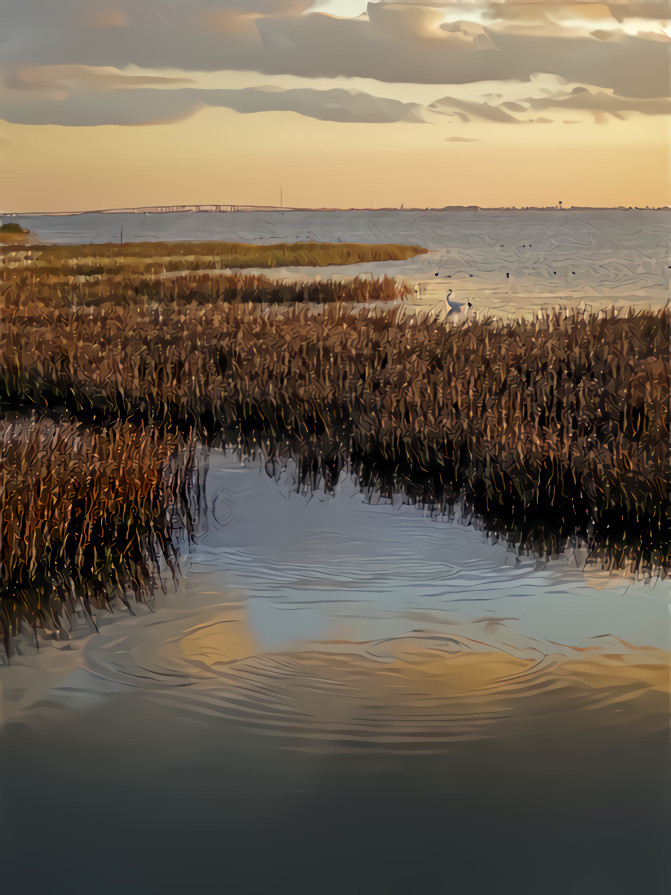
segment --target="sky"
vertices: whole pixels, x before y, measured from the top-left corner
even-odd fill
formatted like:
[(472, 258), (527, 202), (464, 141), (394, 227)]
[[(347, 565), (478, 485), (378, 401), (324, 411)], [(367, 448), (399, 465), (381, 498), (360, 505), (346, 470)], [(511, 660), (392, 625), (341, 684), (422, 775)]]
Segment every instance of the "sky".
[(535, 2), (531, 0), (484, 0), (376, 2), (341, 0), (0, 0), (0, 210), (5, 212), (58, 211), (182, 204), (280, 205), (299, 207), (442, 207), (448, 205), (513, 206), (655, 206), (671, 204), (669, 165), (669, 48), (671, 44), (670, 2)]

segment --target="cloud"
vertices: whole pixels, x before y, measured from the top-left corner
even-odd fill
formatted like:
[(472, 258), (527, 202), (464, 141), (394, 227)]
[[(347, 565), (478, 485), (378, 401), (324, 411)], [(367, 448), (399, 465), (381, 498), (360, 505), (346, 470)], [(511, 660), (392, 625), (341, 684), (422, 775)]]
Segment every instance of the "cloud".
[[(569, 113), (565, 120), (592, 118), (596, 124), (637, 114), (668, 115), (669, 39), (653, 25), (663, 3), (586, 3), (467, 0), (443, 2), (368, 3), (366, 15), (350, 18), (310, 12), (311, 0), (111, 0), (4, 0), (0, 48), (0, 117), (13, 123), (76, 126), (158, 124), (187, 118), (203, 107), (227, 107), (241, 114), (287, 112), (325, 121), (364, 123), (479, 121), (504, 124), (544, 124)], [(198, 73), (227, 71), (258, 72), (264, 80), (288, 75), (306, 79), (306, 85), (287, 90), (266, 86), (217, 89), (217, 82), (199, 85)], [(365, 79), (362, 90), (313, 88), (309, 82), (315, 77)], [(413, 85), (439, 85), (443, 96), (427, 105), (430, 95), (411, 103)], [(393, 88), (399, 99), (376, 94), (383, 84), (405, 85)], [(485, 93), (491, 83), (499, 84), (498, 96)], [(140, 71), (123, 71), (133, 65)]]
[(671, 9), (667, 0), (657, 0), (657, 2), (628, 2), (612, 2), (607, 4), (612, 16), (619, 21), (623, 21), (629, 18), (636, 19), (647, 19), (661, 21), (668, 21), (671, 17)]
[[(398, 83), (461, 84), (486, 80), (528, 80), (533, 73), (548, 72), (569, 81), (602, 87), (623, 96), (646, 98), (664, 96), (668, 93), (669, 42), (665, 35), (597, 27), (580, 4), (490, 3), (369, 3), (367, 15), (350, 19), (306, 12), (313, 5), (307, 0), (118, 0), (114, 4), (93, 0), (4, 0), (0, 52), (6, 72), (22, 66), (70, 64), (192, 71), (240, 70), (311, 77), (358, 77)], [(604, 16), (618, 23), (612, 11), (650, 11), (650, 4), (602, 4)]]
[(504, 92), (486, 95), (477, 100), (466, 100), (452, 96), (446, 96), (430, 104), (427, 108), (427, 112), (458, 119), (463, 122), (479, 120), (511, 124), (552, 123), (552, 118), (538, 117), (541, 113), (562, 112), (582, 112), (590, 114), (596, 123), (603, 123), (612, 117), (622, 120), (634, 113), (663, 116), (671, 114), (671, 101), (665, 98), (633, 99), (582, 85), (574, 85), (547, 79), (536, 79), (528, 84), (503, 85)]
[(236, 90), (183, 88), (164, 90), (139, 89), (109, 90), (105, 92), (74, 92), (63, 97), (50, 95), (38, 96), (28, 101), (25, 95), (18, 96), (15, 92), (0, 93), (0, 118), (16, 124), (33, 125), (47, 124), (67, 126), (133, 125), (166, 123), (189, 117), (203, 107), (226, 107), (243, 114), (266, 112), (292, 112), (319, 120), (357, 123), (422, 122), (422, 105), (375, 96), (359, 91), (338, 89), (318, 90), (309, 88), (286, 90), (271, 88), (248, 88)]
[(610, 89), (623, 95), (644, 97), (665, 95), (668, 89), (668, 43), (623, 34), (606, 41), (590, 36), (549, 36), (500, 31), (495, 29), (445, 23), (430, 29), (422, 7), (406, 8), (401, 12), (392, 6), (369, 5), (370, 20), (337, 20), (322, 16), (260, 19), (257, 24), (267, 52), (261, 63), (278, 70), (282, 58), (291, 59), (294, 73), (309, 76), (317, 74), (375, 78), (379, 80), (414, 83), (459, 84), (488, 80), (528, 79), (532, 74), (543, 72), (557, 75), (568, 81), (584, 83)]
[[(614, 23), (620, 24), (630, 20), (643, 20), (664, 21), (671, 17), (668, 0), (652, 0), (652, 2), (631, 2), (615, 0), (611, 2), (589, 2), (589, 0), (576, 3), (549, 0), (526, 2), (518, 0), (496, 0), (484, 4), (483, 17), (489, 21), (509, 21), (527, 25), (536, 22), (545, 22), (563, 26), (570, 22), (573, 27), (583, 27), (586, 31), (594, 21), (606, 21), (611, 18)], [(446, 6), (458, 6), (462, 4), (446, 3)]]
[(160, 75), (134, 75), (108, 67), (95, 68), (88, 66), (66, 65), (53, 65), (37, 67), (22, 67), (6, 77), (5, 82), (6, 87), (16, 90), (52, 93), (57, 92), (62, 96), (73, 90), (102, 91), (140, 87), (169, 87), (194, 83), (193, 78), (183, 77), (178, 78)]
[(624, 97), (607, 90), (567, 82), (555, 75), (534, 76), (527, 81), (481, 82), (477, 85), (453, 85), (449, 94), (430, 102), (411, 102), (377, 94), (366, 89), (317, 89), (311, 86), (263, 86), (257, 85), (223, 89), (189, 78), (144, 74), (84, 66), (53, 65), (41, 67), (23, 67), (7, 79), (4, 88), (0, 87), (0, 117), (14, 124), (80, 126), (159, 124), (188, 118), (204, 107), (226, 107), (241, 114), (289, 112), (320, 120), (353, 123), (431, 122), (435, 124), (448, 119), (509, 124), (550, 123), (547, 114), (572, 112), (590, 116), (595, 123), (605, 123), (609, 117), (623, 119), (633, 114), (661, 116), (671, 113), (671, 103), (665, 98), (640, 99)]

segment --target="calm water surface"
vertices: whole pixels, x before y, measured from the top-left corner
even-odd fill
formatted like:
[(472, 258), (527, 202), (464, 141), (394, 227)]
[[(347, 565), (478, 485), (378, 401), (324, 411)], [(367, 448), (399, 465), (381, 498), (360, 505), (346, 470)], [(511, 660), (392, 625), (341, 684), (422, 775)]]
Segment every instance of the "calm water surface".
[(666, 892), (669, 879), (669, 586), (663, 581), (638, 581), (582, 567), (580, 555), (548, 562), (517, 556), (462, 522), (433, 519), (417, 507), (366, 500), (346, 477), (332, 494), (300, 492), (291, 462), (270, 476), (263, 465), (214, 450), (207, 478), (207, 519), (185, 562), (183, 580), (148, 608), (98, 617), (99, 633), (76, 629), (71, 641), (44, 645), (38, 653), (25, 641), (21, 655), (1, 670), (0, 829), (8, 891), (119, 892), (444, 892), (456, 887), (471, 892), (539, 893)]
[(662, 306), (669, 298), (670, 261), (669, 250), (671, 212), (636, 210), (536, 211), (461, 211), (372, 210), (368, 211), (270, 211), (221, 213), (111, 214), (94, 213), (56, 216), (15, 216), (42, 241), (68, 244), (150, 240), (196, 240), (215, 239), (259, 243), (306, 241), (394, 242), (421, 245), (430, 251), (407, 261), (314, 268), (282, 268), (271, 271), (275, 277), (292, 279), (319, 276), (343, 277), (357, 274), (401, 276), (415, 285), (415, 301), (424, 307), (441, 306), (447, 289), (452, 287), (454, 300), (475, 311), (506, 317), (582, 302), (595, 309), (614, 304), (623, 307)]

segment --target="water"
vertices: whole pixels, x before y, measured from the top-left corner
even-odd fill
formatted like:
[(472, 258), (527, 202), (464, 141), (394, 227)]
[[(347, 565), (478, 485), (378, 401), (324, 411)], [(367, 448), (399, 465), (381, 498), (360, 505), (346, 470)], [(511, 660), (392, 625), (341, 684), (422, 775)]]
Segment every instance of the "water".
[(207, 518), (185, 562), (182, 582), (149, 608), (98, 616), (99, 630), (37, 651), (27, 642), (11, 666), (0, 669), (2, 699), (0, 836), (10, 860), (2, 877), (21, 891), (41, 891), (46, 865), (51, 892), (208, 891), (221, 886), (232, 892), (441, 892), (457, 886), (472, 892), (663, 892), (669, 879), (669, 585), (661, 580), (637, 581), (581, 566), (579, 555), (543, 562), (513, 553), (462, 522), (433, 519), (417, 507), (365, 499), (345, 476), (332, 494), (301, 492), (291, 462), (270, 477), (262, 465), (213, 450), (207, 481)]
[[(264, 243), (306, 241), (394, 242), (421, 245), (431, 252), (406, 261), (328, 267), (328, 276), (338, 277), (362, 274), (401, 276), (415, 284), (415, 302), (429, 307), (442, 304), (447, 288), (453, 288), (453, 300), (480, 312), (513, 317), (556, 306), (582, 302), (595, 309), (613, 304), (624, 307), (661, 306), (669, 297), (671, 211), (620, 210), (552, 211), (390, 211), (297, 211), (141, 214), (123, 213), (93, 213), (57, 216), (16, 216), (16, 220), (45, 242), (66, 243), (109, 242), (146, 240), (214, 239)], [(280, 268), (271, 273), (280, 278), (326, 276), (322, 268)]]

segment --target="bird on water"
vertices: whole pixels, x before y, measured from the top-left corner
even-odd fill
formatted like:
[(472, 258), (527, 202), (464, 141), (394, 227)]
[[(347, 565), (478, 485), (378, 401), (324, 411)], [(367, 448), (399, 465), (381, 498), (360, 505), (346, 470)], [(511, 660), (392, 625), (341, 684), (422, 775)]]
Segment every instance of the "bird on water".
[(455, 301), (450, 300), (453, 290), (449, 289), (444, 299), (446, 308), (448, 312), (448, 316), (454, 313), (460, 313), (462, 306)]

